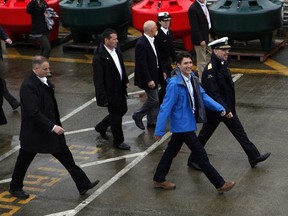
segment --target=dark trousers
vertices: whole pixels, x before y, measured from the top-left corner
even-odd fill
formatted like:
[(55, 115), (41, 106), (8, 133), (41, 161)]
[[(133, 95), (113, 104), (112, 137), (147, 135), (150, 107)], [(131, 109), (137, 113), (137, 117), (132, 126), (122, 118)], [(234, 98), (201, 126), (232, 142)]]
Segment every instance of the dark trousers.
[(2, 90), (3, 97), (4, 97), (13, 109), (17, 107), (19, 103), (19, 102), (15, 97), (11, 95), (7, 88), (6, 81), (2, 78), (0, 78)]
[[(59, 153), (54, 153), (52, 154), (67, 170), (69, 172), (75, 183), (80, 193), (82, 191), (88, 188), (86, 187), (91, 183), (87, 176), (82, 169), (75, 164), (73, 157), (68, 147), (65, 144)], [(15, 191), (20, 190), (22, 190), (23, 187), (23, 183), (25, 175), (29, 166), (36, 155), (36, 153), (27, 152), (21, 148), (20, 148), (18, 157), (15, 166), (14, 171), (12, 176), (12, 180), (10, 184), (10, 189)]]
[(108, 107), (108, 109), (109, 115), (108, 115), (100, 122), (96, 125), (97, 132), (98, 131), (106, 131), (108, 127), (112, 126), (111, 127), (111, 129), (113, 137), (113, 145), (116, 146), (124, 142), (124, 138), (122, 126), (122, 119), (128, 109), (127, 107), (127, 103), (126, 96), (123, 95), (122, 98), (120, 106), (114, 107)]
[(146, 114), (147, 116), (147, 125), (156, 125), (158, 113), (159, 113), (159, 100), (158, 89), (146, 89), (145, 92), (147, 96), (147, 100), (144, 103), (142, 107), (133, 114), (136, 119), (142, 119)]
[(215, 188), (219, 188), (223, 186), (225, 182), (221, 175), (218, 172), (210, 163), (205, 150), (203, 146), (199, 141), (195, 133), (196, 132), (185, 132), (183, 133), (173, 133), (171, 138), (165, 151), (157, 167), (156, 172), (154, 176), (154, 180), (160, 182), (166, 181), (166, 176), (168, 173), (174, 157), (176, 157), (182, 146), (184, 142), (188, 147), (195, 155), (195, 159), (199, 165), (203, 172), (209, 180), (214, 186)]
[(40, 47), (40, 55), (46, 57), (48, 60), (50, 56), (51, 47), (49, 39), (49, 35), (42, 35), (41, 37), (37, 38), (38, 43), (39, 41)]
[[(236, 113), (233, 117), (232, 119), (216, 118), (212, 121), (203, 124), (202, 128), (198, 136), (198, 138), (202, 145), (205, 146), (205, 145), (208, 141), (220, 123), (222, 121), (240, 144), (247, 156), (249, 161), (253, 160), (260, 156), (260, 154), (258, 150), (254, 144), (250, 141)], [(194, 160), (194, 155), (192, 151), (189, 158), (189, 161), (193, 162)]]

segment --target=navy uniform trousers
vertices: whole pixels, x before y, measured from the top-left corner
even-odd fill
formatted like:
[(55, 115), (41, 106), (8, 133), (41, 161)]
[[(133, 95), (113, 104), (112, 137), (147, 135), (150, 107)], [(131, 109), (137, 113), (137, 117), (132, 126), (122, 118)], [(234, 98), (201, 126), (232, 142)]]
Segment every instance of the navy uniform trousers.
[[(210, 138), (222, 120), (227, 127), (236, 139), (240, 144), (247, 156), (249, 161), (254, 160), (258, 157), (260, 156), (260, 154), (257, 148), (249, 139), (237, 115), (238, 114), (234, 114), (233, 118), (229, 119), (222, 118), (220, 117), (218, 118), (215, 116), (214, 120), (207, 123), (204, 123), (198, 137), (199, 140), (204, 147)], [(190, 163), (191, 162), (195, 162), (194, 156), (193, 152), (192, 152), (189, 158)]]

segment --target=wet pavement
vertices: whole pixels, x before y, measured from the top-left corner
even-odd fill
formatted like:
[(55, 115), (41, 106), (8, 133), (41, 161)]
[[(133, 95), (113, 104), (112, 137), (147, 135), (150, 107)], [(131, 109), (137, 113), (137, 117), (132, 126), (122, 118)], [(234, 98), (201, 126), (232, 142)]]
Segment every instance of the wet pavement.
[[(287, 215), (288, 208), (286, 202), (288, 197), (287, 192), (288, 171), (286, 166), (288, 162), (288, 149), (287, 145), (288, 135), (288, 76), (287, 48), (282, 49), (263, 63), (257, 58), (241, 58), (241, 62), (233, 59), (230, 69), (235, 75), (238, 114), (249, 137), (262, 152), (272, 152), (271, 158), (252, 169), (243, 150), (225, 126), (221, 124), (206, 146), (212, 164), (216, 167), (226, 180), (236, 180), (236, 188), (220, 196), (203, 174), (187, 167), (188, 149), (185, 144), (173, 163), (167, 179), (176, 183), (177, 188), (171, 191), (157, 190), (153, 188), (153, 174), (170, 136), (168, 132), (160, 143), (153, 140), (153, 129), (139, 130), (132, 119), (132, 113), (140, 107), (143, 100), (140, 90), (133, 85), (134, 55), (134, 48), (124, 51), (125, 62), (130, 81), (128, 111), (123, 120), (123, 127), (126, 143), (132, 146), (130, 151), (123, 151), (112, 148), (112, 133), (108, 131), (109, 141), (103, 140), (93, 128), (107, 113), (107, 109), (96, 106), (92, 74), (92, 55), (79, 52), (63, 53), (62, 45), (54, 46), (51, 54), (50, 65), (53, 76), (49, 78), (56, 85), (56, 95), (64, 128), (66, 129), (66, 139), (76, 161), (84, 170), (91, 180), (100, 179), (100, 184), (84, 196), (80, 196), (69, 174), (51, 155), (38, 154), (28, 170), (23, 189), (32, 194), (28, 200), (20, 200), (10, 196), (8, 192), (9, 183), (18, 152), (19, 146), (20, 110), (13, 111), (5, 100), (3, 106), (9, 124), (0, 127), (0, 215), (38, 216), (43, 215), (128, 216), (160, 215), (171, 216), (178, 215), (183, 216), (199, 215), (216, 216), (221, 215), (246, 216)], [(31, 72), (31, 57), (38, 53), (38, 47), (30, 46), (15, 46), (7, 48), (4, 63), (7, 84), (11, 93), (19, 99), (19, 88), (23, 79)]]

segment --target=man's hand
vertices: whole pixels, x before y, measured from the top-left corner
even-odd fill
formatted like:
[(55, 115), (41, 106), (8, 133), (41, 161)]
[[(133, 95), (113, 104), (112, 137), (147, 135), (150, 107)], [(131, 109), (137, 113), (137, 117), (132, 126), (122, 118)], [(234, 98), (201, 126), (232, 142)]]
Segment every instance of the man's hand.
[(201, 47), (206, 47), (206, 42), (203, 40), (200, 44)]
[(64, 133), (65, 132), (64, 128), (60, 127), (61, 126), (56, 125), (53, 131), (55, 133), (58, 135), (60, 135)]
[(233, 116), (232, 112), (228, 112), (230, 113), (227, 113), (225, 117), (228, 118), (233, 118)]
[(154, 136), (155, 140), (160, 141), (162, 137), (163, 136)]
[(12, 40), (9, 38), (4, 41), (8, 44), (12, 44)]
[(149, 82), (148, 83), (148, 87), (152, 89), (155, 87), (155, 84), (153, 80)]
[(163, 77), (165, 81), (167, 79), (167, 75), (166, 72), (163, 72)]

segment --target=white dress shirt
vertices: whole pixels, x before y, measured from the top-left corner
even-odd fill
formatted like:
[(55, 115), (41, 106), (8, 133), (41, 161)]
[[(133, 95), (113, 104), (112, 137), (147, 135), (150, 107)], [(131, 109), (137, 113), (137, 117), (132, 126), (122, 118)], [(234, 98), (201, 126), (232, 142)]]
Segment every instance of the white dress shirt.
[(155, 38), (154, 37), (150, 37), (150, 36), (144, 33), (144, 35), (148, 40), (153, 50), (156, 57), (157, 67), (158, 68), (159, 67), (158, 63), (158, 59), (156, 49), (154, 43)]
[(201, 6), (204, 13), (206, 17), (208, 24), (210, 30), (211, 28), (211, 24), (210, 15), (208, 9), (206, 5), (206, 0), (205, 3), (200, 3), (202, 2), (197, 1)]
[(119, 58), (117, 54), (115, 49), (112, 50), (107, 47), (104, 45), (104, 46), (108, 52), (111, 56), (118, 70), (120, 77), (121, 81), (122, 79), (122, 70)]

